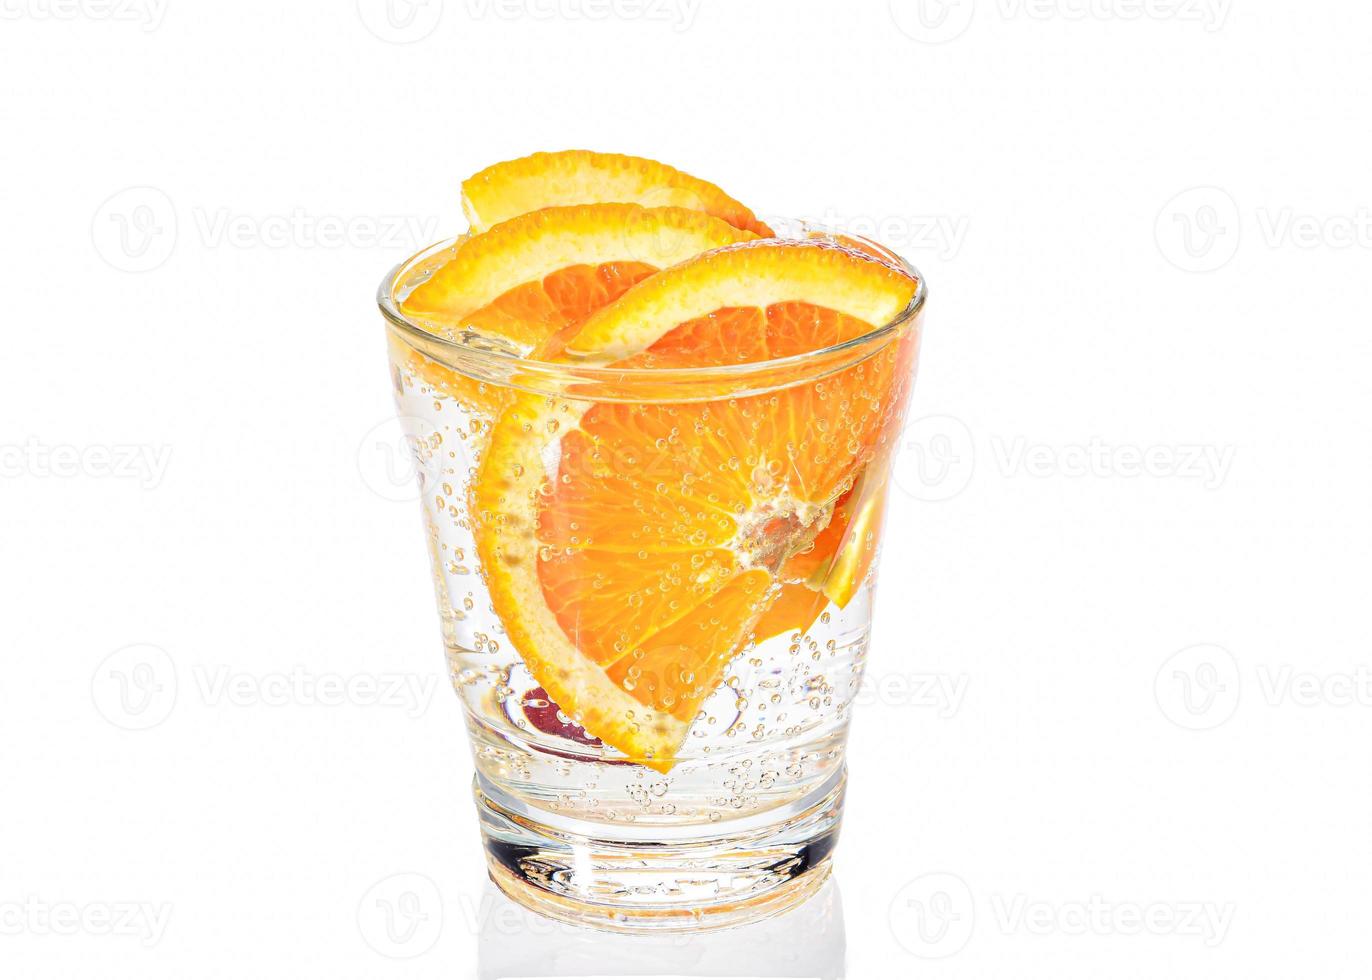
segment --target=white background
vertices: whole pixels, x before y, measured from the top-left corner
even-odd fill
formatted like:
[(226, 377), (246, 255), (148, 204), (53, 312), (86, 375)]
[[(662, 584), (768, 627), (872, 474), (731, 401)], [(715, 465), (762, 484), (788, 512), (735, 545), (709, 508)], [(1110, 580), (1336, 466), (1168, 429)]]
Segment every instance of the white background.
[[(4, 679), (0, 699), (0, 976), (51, 977), (835, 976), (844, 955), (850, 977), (1357, 977), (1369, 974), (1369, 540), (1369, 42), (1372, 12), (1358, 3), (1255, 0), (894, 0), (468, 0), (386, 11), (384, 3), (3, 0), (1, 26), (4, 340), (0, 356), (0, 480)], [(409, 250), (459, 230), (458, 180), (495, 160), (574, 145), (654, 156), (714, 180), (762, 213), (810, 216), (882, 236), (927, 272), (933, 298), (883, 564), (869, 701), (858, 713), (837, 890), (789, 926), (656, 947), (574, 937), (520, 918), (485, 888), (458, 703), (446, 686), (416, 503), (388, 474), (391, 406), (374, 285)], [(412, 914), (409, 942), (391, 942), (381, 915)]]

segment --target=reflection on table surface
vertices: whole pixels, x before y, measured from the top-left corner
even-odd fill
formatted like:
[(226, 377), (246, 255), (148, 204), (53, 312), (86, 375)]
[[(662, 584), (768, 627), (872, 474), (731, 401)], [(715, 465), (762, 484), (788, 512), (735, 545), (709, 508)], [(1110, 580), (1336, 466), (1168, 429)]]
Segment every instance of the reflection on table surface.
[(812, 980), (840, 980), (844, 975), (845, 929), (838, 884), (831, 877), (811, 899), (792, 912), (751, 925), (697, 935), (625, 936), (577, 928), (528, 912), (489, 885), (481, 903), (488, 913), (479, 932), (477, 980), (532, 980), (536, 978), (744, 978), (790, 978)]

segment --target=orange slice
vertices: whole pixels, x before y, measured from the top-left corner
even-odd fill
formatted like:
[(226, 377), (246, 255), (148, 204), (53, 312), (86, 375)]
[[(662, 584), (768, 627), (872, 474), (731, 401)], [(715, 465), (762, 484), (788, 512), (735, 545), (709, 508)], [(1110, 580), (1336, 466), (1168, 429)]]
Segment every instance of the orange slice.
[[(669, 771), (702, 701), (717, 688), (724, 669), (776, 598), (783, 566), (829, 524), (836, 503), (868, 463), (885, 452), (903, 402), (906, 336), (836, 373), (770, 392), (715, 401), (590, 403), (523, 394), (513, 397), (497, 422), (471, 494), (477, 545), (495, 609), (530, 671), (561, 708), (592, 734), (644, 765)], [(823, 244), (758, 241), (704, 254), (652, 276), (588, 318), (566, 345), (570, 356), (624, 366), (694, 367), (787, 357), (855, 339), (898, 316), (910, 303), (917, 283), (902, 272), (861, 253)]]
[(676, 206), (705, 212), (740, 228), (768, 238), (772, 233), (752, 212), (715, 185), (653, 160), (625, 155), (573, 150), (538, 154), (494, 165), (465, 180), (462, 186), (462, 207), (474, 231), (481, 231), (517, 215), (552, 206), (628, 202), (651, 206)]
[[(517, 217), (457, 244), (450, 258), (402, 301), (402, 312), (437, 332), (470, 331), (500, 340), (523, 355), (531, 352), (559, 331), (570, 328), (653, 272), (713, 248), (755, 237), (702, 212), (673, 207), (646, 208), (631, 204), (603, 204), (550, 208)], [(404, 363), (432, 386), (487, 414), (494, 410), (494, 388), (463, 376), (397, 340)]]
[(547, 329), (531, 330), (527, 310), (536, 310), (538, 319), (546, 318), (550, 309), (566, 314), (558, 322), (564, 326), (568, 316), (590, 313), (603, 298), (602, 281), (615, 265), (646, 266), (656, 271), (706, 250), (756, 237), (706, 213), (678, 207), (642, 207), (636, 204), (612, 203), (580, 206), (553, 207), (522, 214), (459, 243), (451, 259), (406, 297), (401, 308), (407, 315), (445, 325), (470, 325), (474, 312), (492, 306), (508, 318), (509, 327), (501, 335), (530, 349), (548, 335)]

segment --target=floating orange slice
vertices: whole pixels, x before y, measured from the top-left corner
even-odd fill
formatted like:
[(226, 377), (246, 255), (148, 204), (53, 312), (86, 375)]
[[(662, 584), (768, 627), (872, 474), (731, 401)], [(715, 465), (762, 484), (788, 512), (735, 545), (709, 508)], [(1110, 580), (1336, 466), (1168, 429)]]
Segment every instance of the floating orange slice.
[(571, 150), (558, 152), (544, 152), (494, 165), (465, 180), (462, 186), (462, 207), (474, 231), (481, 231), (517, 215), (552, 206), (626, 202), (650, 206), (676, 206), (705, 212), (744, 230), (766, 237), (773, 233), (752, 212), (715, 185), (653, 160), (624, 155)]
[[(559, 331), (571, 327), (652, 273), (712, 248), (751, 239), (756, 236), (701, 212), (674, 207), (646, 208), (632, 204), (599, 204), (586, 206), (554, 207), (522, 215), (458, 243), (450, 258), (401, 302), (402, 312), (437, 332), (472, 331), (498, 340), (522, 354), (530, 353)], [(434, 387), (487, 414), (494, 409), (495, 389), (463, 376), (398, 341), (405, 363)]]
[[(532, 674), (562, 708), (590, 733), (636, 761), (665, 772), (670, 769), (702, 701), (718, 687), (725, 666), (745, 643), (778, 594), (782, 568), (830, 524), (836, 505), (868, 463), (884, 454), (903, 402), (907, 336), (832, 374), (764, 393), (715, 401), (590, 403), (523, 394), (512, 397), (497, 422), (471, 494), (477, 545), (496, 612)], [(918, 284), (906, 274), (868, 255), (822, 243), (758, 241), (704, 254), (649, 277), (588, 318), (567, 344), (569, 356), (620, 366), (696, 367), (763, 360), (810, 352), (864, 336), (907, 309)]]

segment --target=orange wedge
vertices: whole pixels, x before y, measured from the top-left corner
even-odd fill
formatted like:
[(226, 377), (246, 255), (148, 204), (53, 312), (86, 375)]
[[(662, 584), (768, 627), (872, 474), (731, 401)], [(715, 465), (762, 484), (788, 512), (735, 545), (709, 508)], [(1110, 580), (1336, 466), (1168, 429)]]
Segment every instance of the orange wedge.
[(674, 206), (701, 211), (765, 238), (773, 233), (749, 210), (715, 185), (653, 160), (625, 155), (571, 150), (558, 152), (544, 152), (491, 166), (467, 179), (462, 186), (462, 207), (474, 231), (482, 231), (517, 215), (553, 206), (622, 202), (653, 206)]
[[(469, 331), (496, 338), (523, 354), (533, 352), (557, 332), (572, 327), (636, 283), (660, 269), (713, 248), (756, 237), (708, 214), (674, 207), (646, 208), (631, 203), (550, 208), (517, 217), (458, 243), (450, 259), (405, 298), (400, 307), (406, 315), (438, 332)], [(495, 409), (495, 389), (460, 375), (414, 349), (398, 350), (408, 367), (437, 389), (488, 415)]]
[[(513, 396), (497, 422), (471, 494), (477, 545), (496, 612), (531, 672), (561, 708), (592, 734), (638, 762), (664, 772), (672, 768), (702, 701), (718, 687), (725, 666), (750, 639), (779, 592), (785, 563), (811, 546), (866, 465), (887, 451), (903, 401), (909, 335), (834, 374), (765, 393), (716, 401), (591, 403), (524, 394)], [(697, 367), (765, 360), (814, 351), (865, 335), (907, 309), (918, 284), (906, 274), (867, 255), (830, 245), (762, 240), (709, 252), (649, 277), (591, 316), (566, 344), (570, 356), (617, 366)]]

